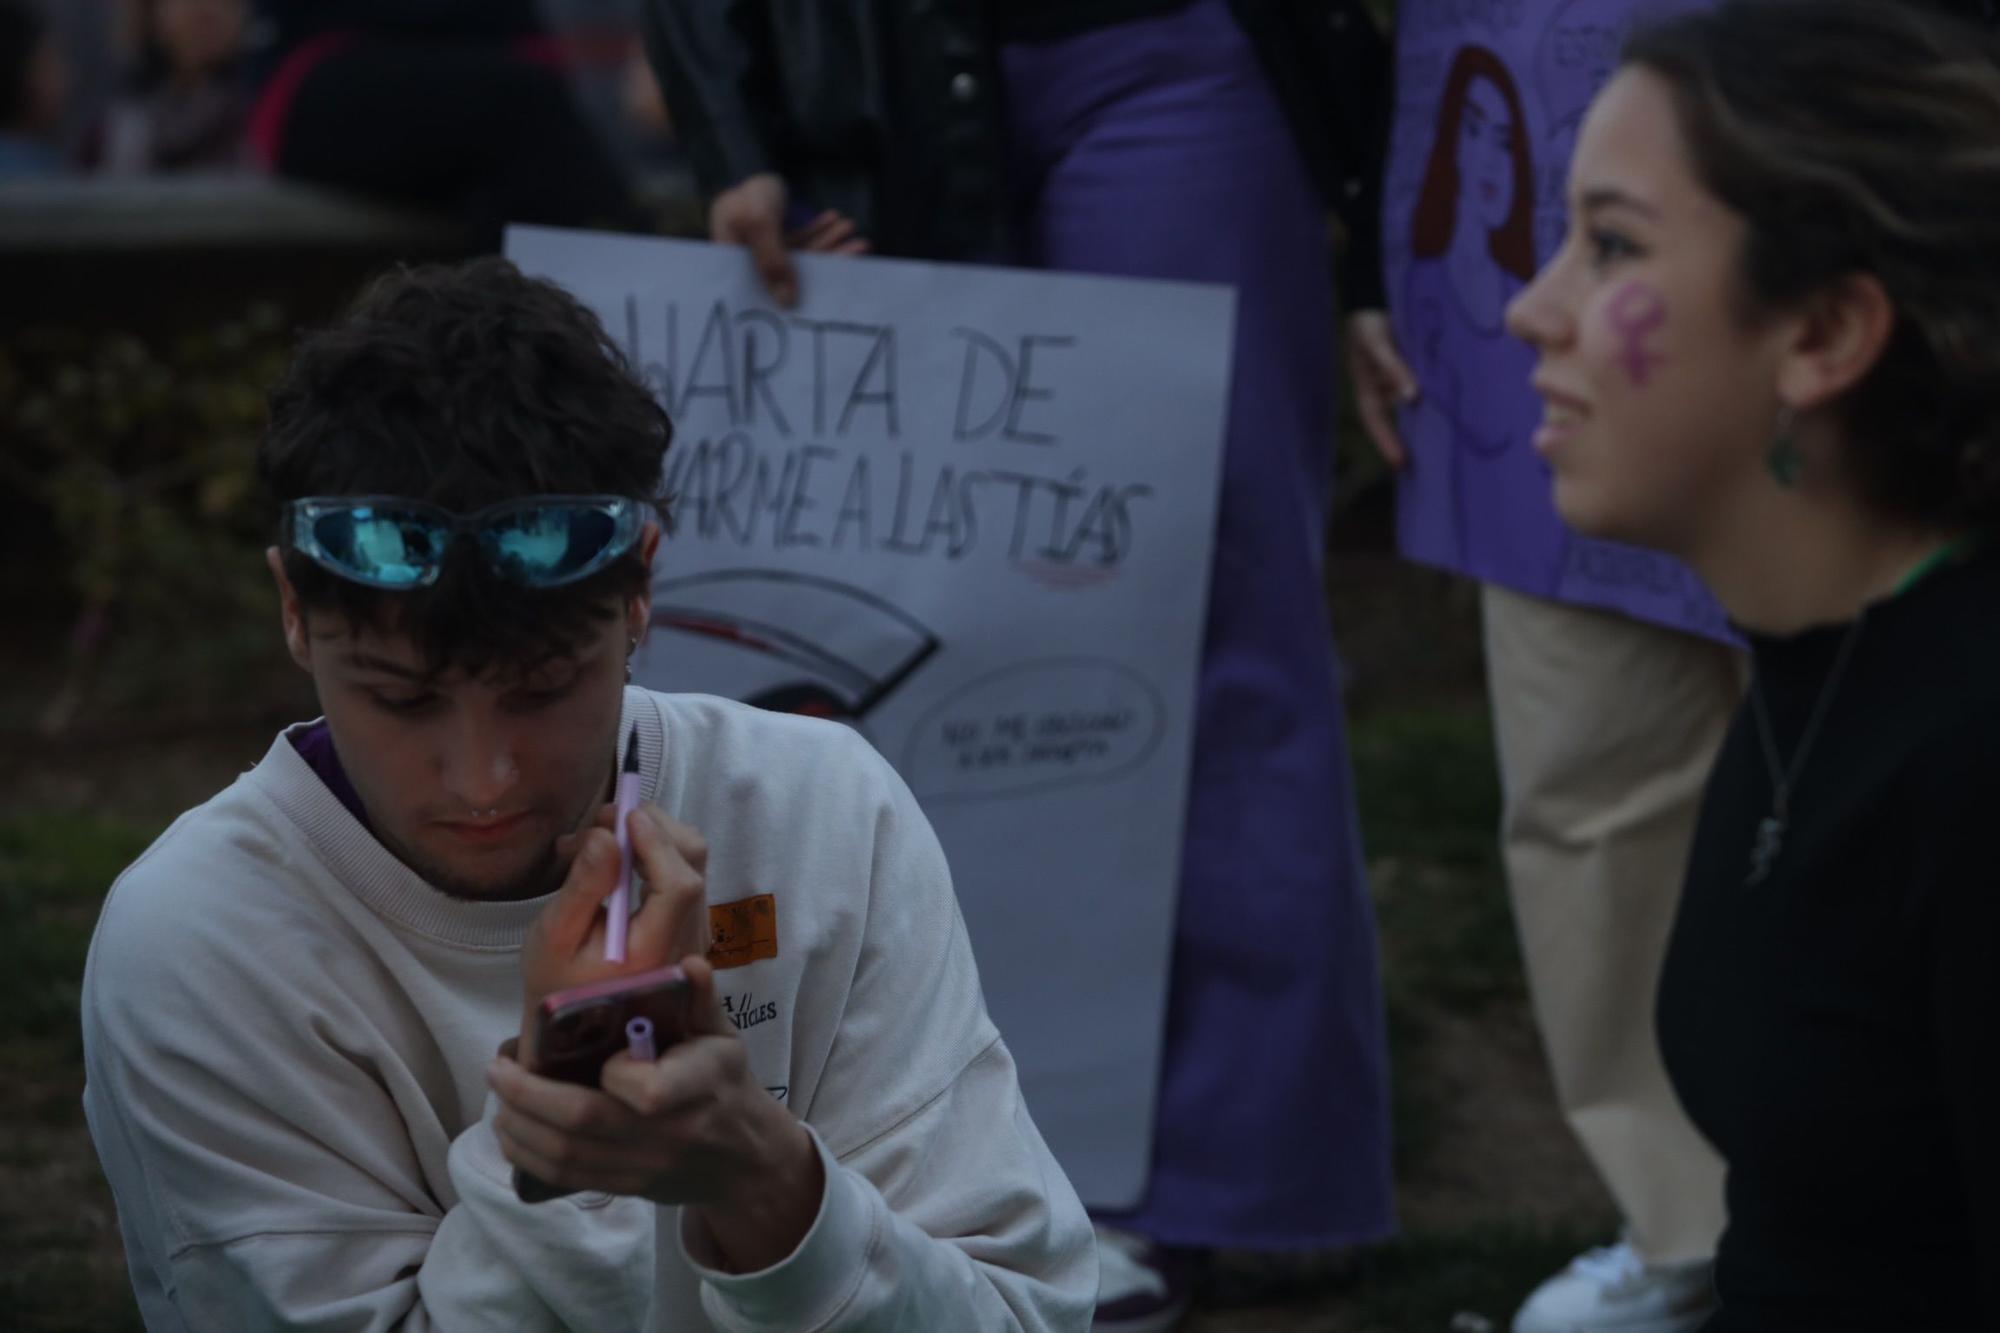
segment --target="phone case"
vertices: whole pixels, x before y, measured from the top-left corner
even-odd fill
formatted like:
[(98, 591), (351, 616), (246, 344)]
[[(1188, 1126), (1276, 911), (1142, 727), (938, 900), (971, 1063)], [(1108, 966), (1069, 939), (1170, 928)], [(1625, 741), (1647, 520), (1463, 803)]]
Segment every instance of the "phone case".
[[(626, 1026), (634, 1017), (646, 1017), (652, 1024), (656, 1050), (663, 1051), (685, 1036), (687, 1025), (688, 982), (679, 967), (667, 967), (555, 992), (544, 998), (537, 1010), (535, 1074), (590, 1087), (598, 1086), (604, 1064), (627, 1045)], [(517, 1196), (530, 1204), (562, 1196), (563, 1192), (516, 1168), (513, 1180)]]

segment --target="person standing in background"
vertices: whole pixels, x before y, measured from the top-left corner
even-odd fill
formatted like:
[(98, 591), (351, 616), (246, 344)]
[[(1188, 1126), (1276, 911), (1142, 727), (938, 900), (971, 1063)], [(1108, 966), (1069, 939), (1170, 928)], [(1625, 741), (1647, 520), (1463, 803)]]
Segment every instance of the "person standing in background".
[(65, 65), (50, 35), (46, 19), (32, 0), (0, 0), (0, 181), (58, 174), (65, 168), (56, 138), (66, 99), (68, 78)]
[[(917, 258), (1020, 262), (1059, 271), (1229, 283), (1238, 290), (1237, 339), (1149, 1191), (1135, 1209), (1098, 1216), (1102, 1278), (1096, 1328), (1147, 1333), (1173, 1328), (1187, 1308), (1198, 1254), (1211, 1249), (1298, 1251), (1371, 1243), (1392, 1231), (1386, 1058), (1380, 980), (1320, 568), (1332, 471), (1335, 316), (1326, 219), (1329, 198), (1356, 239), (1349, 299), (1376, 303), (1371, 162), (1383, 61), (1379, 33), (1355, 0), (1270, 7), (1211, 0), (1102, 0), (980, 6), (967, 0), (901, 0), (864, 23), (860, 6), (790, 7), (739, 0), (655, 0), (647, 9), (648, 39), (667, 99), (706, 195), (713, 239), (746, 245), (768, 289), (785, 305), (798, 295), (786, 235)], [(1282, 1076), (1251, 1052), (1254, 1046), (1298, 1053)]]
[(123, 175), (171, 171), (237, 171), (250, 165), (246, 133), (248, 102), (243, 66), (248, 15), (246, 0), (140, 0), (133, 18), (138, 27), (139, 56), (124, 93), (108, 108), (91, 151), (97, 170)]
[(496, 248), (506, 223), (642, 228), (644, 223), (625, 177), (578, 107), (534, 0), (258, 0), (253, 70), (258, 92), (249, 123), (256, 159), (281, 176), (457, 214), (482, 248)]
[[(1644, 13), (1646, 0), (1599, 0), (1586, 10), (1549, 0), (1505, 8), (1406, 7), (1398, 17), (1398, 96), (1383, 219), (1391, 305), (1349, 315), (1348, 346), (1364, 426), (1399, 476), (1399, 543), (1408, 558), (1480, 579), (1487, 671), (1503, 797), (1501, 846), (1533, 1006), (1561, 1110), (1625, 1220), (1620, 1239), (1583, 1255), (1531, 1293), (1514, 1320), (1515, 1333), (1690, 1333), (1712, 1310), (1712, 1258), (1724, 1219), (1721, 1160), (1688, 1119), (1665, 1075), (1653, 1029), (1655, 994), (1704, 782), (1741, 695), (1745, 667), (1718, 608), (1690, 572), (1663, 556), (1581, 538), (1564, 527), (1550, 499), (1548, 467), (1529, 445), (1542, 406), (1529, 385), (1533, 351), (1504, 327), (1503, 312), (1562, 234), (1561, 188), (1582, 110), (1610, 70), (1618, 35)], [(1659, 313), (1632, 304), (1620, 316), (1637, 330)]]

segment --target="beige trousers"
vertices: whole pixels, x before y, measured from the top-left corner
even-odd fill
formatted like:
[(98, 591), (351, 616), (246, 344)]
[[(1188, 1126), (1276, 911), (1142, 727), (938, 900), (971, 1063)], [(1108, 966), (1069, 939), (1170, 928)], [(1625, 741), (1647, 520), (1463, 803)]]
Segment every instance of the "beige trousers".
[(1653, 1027), (1655, 992), (1708, 769), (1748, 679), (1742, 655), (1724, 645), (1614, 615), (1528, 597), (1488, 584), (1483, 593), (1485, 645), (1503, 793), (1503, 852), (1532, 1000), (1561, 1108), (1626, 1219), (1630, 1240), (1648, 1262), (1672, 1262), (1711, 1256), (1723, 1222), (1722, 1162), (1685, 1116), (1664, 1072)]

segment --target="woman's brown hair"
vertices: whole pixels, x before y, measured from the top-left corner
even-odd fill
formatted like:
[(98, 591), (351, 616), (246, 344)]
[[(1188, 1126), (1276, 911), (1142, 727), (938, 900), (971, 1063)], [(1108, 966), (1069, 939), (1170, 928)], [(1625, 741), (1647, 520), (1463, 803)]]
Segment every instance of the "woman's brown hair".
[(1848, 464), (1864, 499), (1880, 511), (1931, 525), (2000, 527), (2000, 53), (1984, 32), (1915, 4), (1841, 0), (1732, 0), (1640, 31), (1627, 44), (1623, 59), (1668, 81), (1696, 174), (1748, 226), (1739, 275), (1746, 319), (1798, 306), (1838, 281), (1865, 272), (1880, 281), (1895, 307), (1895, 326), (1881, 360), (1841, 404)]

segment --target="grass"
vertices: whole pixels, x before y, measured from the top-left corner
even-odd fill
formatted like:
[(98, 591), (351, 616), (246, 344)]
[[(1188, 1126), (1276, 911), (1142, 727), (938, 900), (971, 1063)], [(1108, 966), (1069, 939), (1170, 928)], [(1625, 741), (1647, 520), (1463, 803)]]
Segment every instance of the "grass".
[(129, 1291), (109, 1289), (101, 1268), (80, 1244), (73, 1242), (63, 1247), (11, 1248), (12, 1265), (0, 1268), (0, 1309), (7, 1311), (8, 1327), (23, 1333), (143, 1333), (144, 1325)]
[[(1408, 1188), (1442, 1152), (1438, 1084), (1425, 1074), (1433, 1022), (1442, 1014), (1473, 1020), (1526, 1012), (1526, 985), (1499, 852), (1500, 793), (1490, 715), (1482, 706), (1391, 711), (1356, 721), (1353, 742), (1357, 789), (1376, 891), (1391, 1042), (1399, 1182)], [(1540, 1226), (1505, 1220), (1509, 1199), (1490, 1199), (1488, 1215), (1459, 1221), (1424, 1220), (1371, 1259), (1350, 1297), (1356, 1333), (1444, 1333), (1461, 1315), (1475, 1315), (1462, 1327), (1505, 1329), (1525, 1295), (1584, 1249), (1605, 1242), (1615, 1219), (1592, 1208)]]
[(1527, 1289), (1559, 1269), (1588, 1245), (1603, 1243), (1603, 1234), (1587, 1223), (1555, 1227), (1530, 1227), (1504, 1223), (1479, 1223), (1460, 1228), (1411, 1234), (1370, 1262), (1353, 1291), (1351, 1303), (1357, 1333), (1446, 1333), (1466, 1313), (1487, 1321), (1495, 1329), (1505, 1329)]
[(81, 1123), (82, 1055), (77, 1010), (83, 962), (104, 890), (160, 830), (152, 823), (65, 812), (38, 812), (0, 817), (0, 1010), (9, 1016), (0, 1052), (0, 1119), (9, 1129), (0, 1147), (0, 1243), (0, 1306), (6, 1327), (36, 1333), (138, 1329), (142, 1326), (115, 1256), (110, 1203)]
[(1474, 1010), (1521, 994), (1520, 966), (1496, 852), (1499, 798), (1490, 722), (1483, 710), (1402, 710), (1362, 716), (1352, 726), (1351, 751), (1381, 937), (1392, 1069), (1397, 1073), (1392, 1089), (1398, 1175), (1405, 1179), (1421, 1169), (1435, 1147), (1437, 1109), (1422, 1082), (1411, 1075), (1428, 1057), (1429, 1016), (1439, 1009)]
[(1490, 720), (1483, 707), (1463, 706), (1382, 711), (1359, 716), (1351, 726), (1350, 746), (1365, 841), (1371, 861), (1417, 861), (1471, 871), (1498, 873), (1497, 841), (1500, 799)]
[[(1397, 1179), (1404, 1194), (1419, 1185), (1443, 1151), (1444, 1094), (1431, 1076), (1433, 1027), (1441, 1014), (1472, 1020), (1526, 1006), (1525, 983), (1498, 850), (1500, 797), (1489, 714), (1470, 702), (1465, 707), (1419, 707), (1363, 715), (1352, 726), (1351, 748), (1381, 937), (1392, 1063)], [(1505, 1220), (1508, 1199), (1494, 1198), (1488, 1215), (1450, 1222), (1427, 1217), (1366, 1258), (1350, 1281), (1318, 1302), (1340, 1312), (1339, 1333), (1440, 1333), (1455, 1327), (1504, 1329), (1526, 1293), (1587, 1246), (1604, 1242), (1609, 1218), (1591, 1213), (1537, 1225)]]
[[(1601, 1233), (1585, 1223), (1536, 1225), (1504, 1221), (1486, 1221), (1412, 1234), (1353, 1263), (1322, 1265), (1315, 1276), (1292, 1282), (1290, 1299), (1223, 1308), (1206, 1296), (1184, 1333), (1443, 1333), (1459, 1330), (1506, 1330), (1527, 1286), (1554, 1272), (1586, 1246), (1603, 1241)], [(1229, 1292), (1232, 1278), (1209, 1279), (1208, 1292)], [(1233, 1285), (1243, 1288), (1243, 1276), (1236, 1274)]]
[[(0, 813), (0, 1001), (11, 1021), (0, 1047), (0, 1122), (9, 1125), (0, 1154), (0, 1270), (0, 1324), (41, 1333), (140, 1327), (116, 1262), (109, 1197), (98, 1176), (77, 1106), (82, 1080), (76, 1009), (83, 958), (102, 894), (117, 873), (158, 834), (158, 821), (46, 811)], [(1518, 1010), (1525, 1003), (1517, 952), (1495, 847), (1499, 803), (1489, 726), (1483, 709), (1471, 704), (1370, 713), (1354, 721), (1352, 747), (1382, 939), (1394, 1063), (1399, 1183), (1416, 1189), (1444, 1152), (1452, 1109), (1427, 1071), (1438, 1063), (1433, 1037), (1441, 1014), (1456, 1022)], [(1259, 1311), (1204, 1311), (1198, 1328), (1303, 1333), (1442, 1333), (1462, 1311), (1480, 1312), (1501, 1328), (1524, 1292), (1587, 1244), (1603, 1240), (1602, 1218), (1587, 1216), (1533, 1225), (1507, 1220), (1504, 1197), (1475, 1217), (1423, 1220), (1338, 1282)], [(76, 1201), (52, 1214), (46, 1201), (57, 1197)]]
[(37, 813), (0, 819), (0, 1011), (8, 1015), (9, 1040), (66, 1041), (71, 1058), (79, 1058), (76, 1015), (83, 960), (102, 896), (116, 875), (158, 834), (158, 828), (100, 816), (71, 813)]

